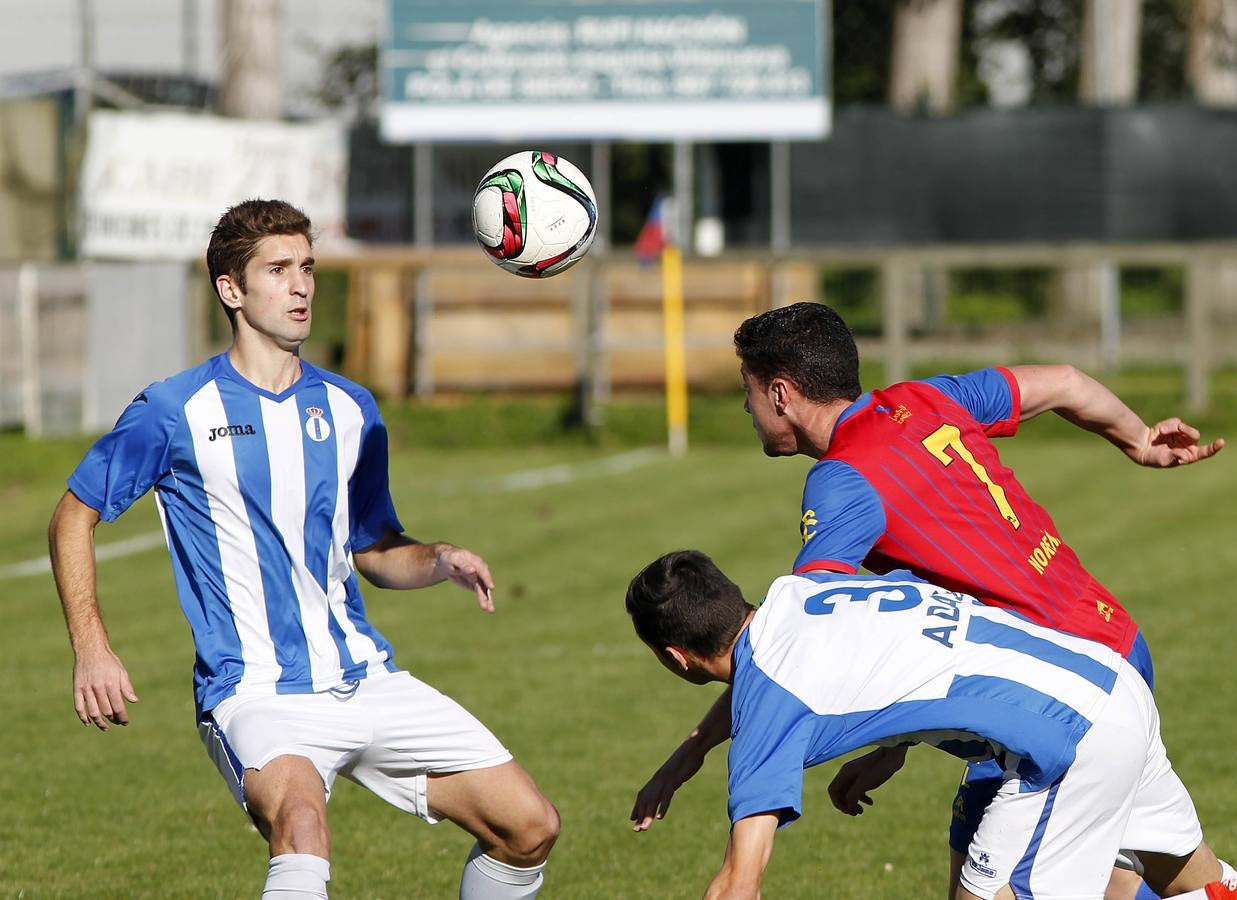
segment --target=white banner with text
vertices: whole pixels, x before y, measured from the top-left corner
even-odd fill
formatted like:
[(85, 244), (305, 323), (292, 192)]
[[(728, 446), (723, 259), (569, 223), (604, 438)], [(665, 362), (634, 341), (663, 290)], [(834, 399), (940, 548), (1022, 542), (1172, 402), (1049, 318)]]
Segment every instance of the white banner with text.
[(296, 124), (234, 120), (195, 114), (96, 111), (91, 114), (80, 192), (80, 253), (88, 258), (189, 260), (204, 257), (210, 234), (220, 215), (230, 206), (250, 198), (283, 199), (302, 209), (311, 218), (317, 240), (328, 243), (344, 237), (348, 145), (343, 127), (335, 123)]

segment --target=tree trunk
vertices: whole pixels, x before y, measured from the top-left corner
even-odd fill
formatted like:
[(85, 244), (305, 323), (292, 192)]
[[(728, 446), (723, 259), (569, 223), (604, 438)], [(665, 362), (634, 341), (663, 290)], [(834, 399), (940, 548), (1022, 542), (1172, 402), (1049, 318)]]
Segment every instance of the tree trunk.
[(897, 111), (942, 114), (952, 111), (956, 103), (958, 65), (961, 35), (962, 0), (899, 0), (895, 14), (890, 86), (890, 103)]
[(1186, 65), (1186, 79), (1200, 103), (1216, 106), (1237, 107), (1237, 0), (1193, 0)]
[(279, 48), (281, 38), (279, 0), (223, 0), (221, 6), (222, 18), (223, 62), (221, 75), (220, 110), (226, 116), (249, 119), (280, 119), (283, 112), (283, 90)]
[(1128, 105), (1136, 101), (1139, 77), (1139, 36), (1141, 21), (1141, 0), (1085, 0), (1083, 26), (1083, 44), (1080, 63), (1079, 95), (1084, 102), (1095, 105)]

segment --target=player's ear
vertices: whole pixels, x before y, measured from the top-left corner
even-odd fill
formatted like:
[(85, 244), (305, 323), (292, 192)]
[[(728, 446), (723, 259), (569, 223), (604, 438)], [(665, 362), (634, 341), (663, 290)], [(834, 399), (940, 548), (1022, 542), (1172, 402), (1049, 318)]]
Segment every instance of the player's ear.
[(225, 274), (217, 277), (215, 284), (217, 292), (223, 303), (231, 309), (240, 309), (243, 293), (236, 281), (231, 275)]
[(683, 648), (672, 645), (665, 648), (665, 656), (672, 661), (676, 669), (685, 673), (689, 668), (689, 661), (687, 657), (686, 652)]
[(789, 383), (783, 378), (779, 377), (775, 377), (769, 383), (768, 390), (772, 404), (777, 413), (784, 414), (790, 399)]

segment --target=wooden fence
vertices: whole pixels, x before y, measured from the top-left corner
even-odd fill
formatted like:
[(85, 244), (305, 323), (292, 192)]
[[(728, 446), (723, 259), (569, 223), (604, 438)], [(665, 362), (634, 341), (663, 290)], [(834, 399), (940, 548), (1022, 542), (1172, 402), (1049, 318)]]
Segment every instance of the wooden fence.
[[(878, 273), (879, 336), (859, 340), (863, 357), (883, 361), (889, 382), (907, 378), (914, 363), (927, 360), (973, 361), (975, 365), (1033, 360), (1073, 362), (1081, 367), (1109, 371), (1129, 362), (1169, 363), (1184, 368), (1187, 407), (1197, 410), (1209, 404), (1211, 370), (1237, 358), (1237, 241), (1162, 244), (940, 245), (918, 247), (813, 249), (774, 258), (767, 254), (729, 254), (723, 258), (687, 258), (684, 268), (689, 381), (697, 387), (738, 384), (730, 336), (743, 319), (764, 309), (803, 299), (823, 299), (821, 273), (828, 269), (868, 268)], [(428, 397), (441, 392), (583, 388), (593, 402), (605, 400), (613, 389), (662, 383), (661, 287), (657, 266), (643, 266), (622, 252), (588, 258), (567, 273), (545, 280), (520, 279), (489, 264), (474, 247), (430, 249), (401, 248), (324, 258), (319, 267), (348, 269), (350, 280), (344, 370), (389, 397)], [(1045, 317), (1021, 324), (947, 328), (931, 322), (926, 286), (933, 274), (965, 269), (1044, 269), (1055, 274), (1053, 301)], [(1181, 267), (1183, 274), (1182, 314), (1147, 322), (1131, 322), (1122, 317), (1119, 272), (1123, 268)]]

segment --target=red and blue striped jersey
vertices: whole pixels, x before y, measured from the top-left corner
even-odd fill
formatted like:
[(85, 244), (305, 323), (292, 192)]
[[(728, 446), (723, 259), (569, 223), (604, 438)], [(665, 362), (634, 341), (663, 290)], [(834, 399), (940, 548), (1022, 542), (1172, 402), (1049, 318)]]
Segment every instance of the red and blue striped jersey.
[(795, 562), (794, 572), (831, 571), (855, 573), (861, 564), (877, 574), (903, 567), (943, 587), (975, 596), (985, 603), (1010, 609), (1036, 623), (1100, 642), (1127, 656), (1138, 629), (1125, 609), (1082, 565), (1045, 510), (1032, 499), (999, 457), (991, 438), (1015, 434), (1020, 416), (1020, 396), (1014, 375), (1004, 368), (898, 384), (862, 395), (838, 419), (825, 456), (810, 470), (804, 490), (801, 523), (803, 547)]

